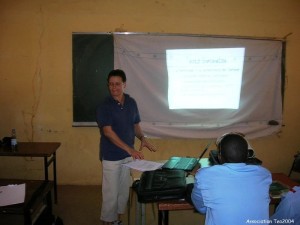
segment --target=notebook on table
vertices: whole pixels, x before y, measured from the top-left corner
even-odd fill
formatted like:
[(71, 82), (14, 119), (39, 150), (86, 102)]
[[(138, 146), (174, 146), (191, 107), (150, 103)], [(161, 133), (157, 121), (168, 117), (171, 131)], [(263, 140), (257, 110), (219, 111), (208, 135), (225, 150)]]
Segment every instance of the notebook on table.
[(174, 156), (169, 159), (162, 167), (162, 169), (170, 169), (179, 170), (192, 171), (199, 162), (199, 161), (204, 155), (212, 142), (209, 142), (199, 157), (200, 158), (188, 157), (180, 157)]

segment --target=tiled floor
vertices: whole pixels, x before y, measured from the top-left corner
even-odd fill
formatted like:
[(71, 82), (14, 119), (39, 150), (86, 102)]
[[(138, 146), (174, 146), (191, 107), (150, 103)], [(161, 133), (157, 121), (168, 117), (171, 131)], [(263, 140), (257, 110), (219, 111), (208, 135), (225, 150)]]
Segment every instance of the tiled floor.
[[(100, 217), (101, 197), (101, 186), (80, 186), (62, 185), (58, 185), (58, 203), (54, 205), (53, 210), (55, 215), (60, 217), (63, 219), (64, 225), (101, 225)], [(169, 225), (198, 225), (203, 224), (203, 216), (197, 214), (190, 210), (188, 211), (174, 211), (170, 212), (169, 217)], [(151, 204), (146, 204), (146, 225), (157, 225), (158, 218), (157, 217), (157, 207), (155, 203)], [(130, 215), (128, 218), (128, 214), (124, 215), (123, 222), (124, 225), (136, 225), (135, 209), (136, 203), (136, 199), (134, 193), (131, 198)], [(181, 221), (185, 221), (184, 223)]]
[(64, 225), (100, 225), (101, 223), (99, 218), (100, 214), (101, 186), (76, 186), (64, 185), (62, 186), (58, 186), (58, 200), (57, 204), (54, 204), (53, 210), (55, 215), (60, 217), (64, 220)]
[[(58, 203), (53, 205), (53, 210), (55, 215), (60, 217), (63, 219), (64, 225), (102, 225), (100, 219), (101, 197), (101, 186), (82, 186), (62, 185), (58, 185)], [(171, 211), (169, 214), (169, 225), (200, 225), (204, 224), (204, 216), (194, 212), (193, 210), (187, 210)], [(128, 214), (124, 215), (123, 222), (124, 225), (136, 225), (136, 218), (135, 214), (136, 210), (136, 197), (134, 193), (131, 197), (129, 212), (130, 216)], [(146, 225), (158, 225), (157, 210), (157, 205), (154, 203), (146, 205)], [(269, 209), (271, 214), (275, 208), (272, 205)]]

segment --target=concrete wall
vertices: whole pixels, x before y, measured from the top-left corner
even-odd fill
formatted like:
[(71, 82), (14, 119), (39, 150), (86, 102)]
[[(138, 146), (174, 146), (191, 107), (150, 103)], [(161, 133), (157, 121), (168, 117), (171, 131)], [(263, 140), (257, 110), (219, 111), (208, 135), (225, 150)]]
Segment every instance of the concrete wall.
[[(229, 35), (263, 37), (284, 37), (291, 32), (287, 39), (286, 74), (287, 79), (284, 106), (284, 125), (281, 132), (268, 137), (256, 139), (251, 142), (263, 164), (273, 172), (288, 172), (291, 164), (293, 155), (300, 147), (299, 131), (300, 127), (299, 117), (300, 111), (299, 95), (300, 71), (299, 55), (300, 49), (300, 1), (292, 0), (253, 0), (249, 1), (231, 0), (152, 0), (67, 0), (63, 1), (47, 0), (14, 1), (0, 0), (0, 106), (0, 137), (9, 136), (12, 128), (16, 128), (19, 141), (54, 141), (63, 143), (57, 153), (58, 180), (59, 184), (101, 184), (101, 169), (98, 157), (99, 132), (97, 128), (72, 128), (72, 32), (108, 32), (121, 31)], [(166, 159), (172, 155), (198, 155), (208, 141), (199, 138), (199, 140), (187, 139), (157, 139), (151, 140), (160, 150), (155, 154), (145, 151), (146, 158), (150, 160)], [(30, 178), (38, 179), (43, 177), (43, 160), (35, 158), (20, 158), (0, 157), (0, 177)]]

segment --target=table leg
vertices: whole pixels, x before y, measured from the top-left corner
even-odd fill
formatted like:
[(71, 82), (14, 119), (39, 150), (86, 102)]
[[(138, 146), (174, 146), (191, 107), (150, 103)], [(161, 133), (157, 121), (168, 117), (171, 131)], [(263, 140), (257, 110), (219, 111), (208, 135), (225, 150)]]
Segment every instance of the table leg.
[(136, 200), (136, 219), (135, 224), (138, 225), (146, 225), (146, 223), (145, 204), (143, 203), (138, 202), (138, 200)]
[(53, 175), (54, 191), (54, 199), (55, 205), (57, 202), (57, 183), (56, 166), (56, 153), (53, 153), (53, 154), (49, 161), (48, 162), (48, 158), (46, 155), (44, 158), (44, 166), (45, 180), (48, 181), (49, 179), (48, 172), (48, 168), (52, 162), (53, 164)]
[(141, 211), (141, 217), (142, 225), (146, 225), (146, 221), (145, 206), (147, 204), (141, 203), (142, 210)]
[(158, 225), (168, 225), (169, 223), (168, 218), (169, 220), (169, 211), (167, 210), (159, 210), (158, 213)]
[(162, 225), (162, 211), (160, 210), (158, 210), (158, 225)]
[(52, 203), (52, 199), (51, 190), (47, 193), (46, 198), (46, 200), (47, 206), (49, 210), (50, 214), (52, 214), (53, 210)]
[(140, 221), (141, 217), (140, 219), (141, 211), (141, 203), (138, 202), (138, 200), (136, 200), (136, 213), (135, 217), (136, 221), (135, 219), (135, 225), (140, 225)]
[(54, 202), (57, 203), (57, 181), (56, 166), (56, 153), (53, 153), (53, 168), (54, 184)]
[(44, 159), (44, 175), (45, 173), (44, 177), (47, 182), (48, 180), (48, 163), (47, 156), (45, 156)]

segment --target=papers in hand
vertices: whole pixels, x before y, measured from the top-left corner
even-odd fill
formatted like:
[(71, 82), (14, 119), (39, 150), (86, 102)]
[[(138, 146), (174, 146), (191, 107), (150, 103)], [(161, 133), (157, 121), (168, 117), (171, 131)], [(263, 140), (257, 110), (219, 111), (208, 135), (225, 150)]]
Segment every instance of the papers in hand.
[(0, 206), (5, 206), (15, 204), (23, 203), (25, 199), (25, 184), (18, 184), (14, 185), (0, 186)]
[(141, 171), (150, 171), (158, 169), (162, 167), (163, 165), (163, 163), (153, 162), (154, 161), (140, 160), (135, 160), (128, 163), (123, 164), (123, 165), (136, 170)]

